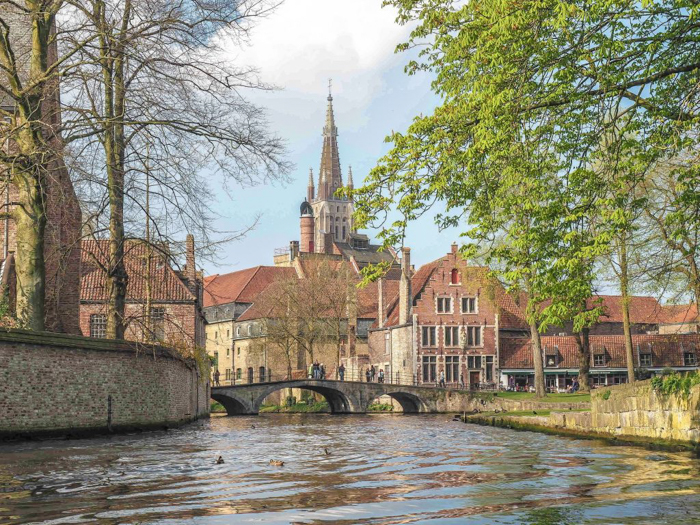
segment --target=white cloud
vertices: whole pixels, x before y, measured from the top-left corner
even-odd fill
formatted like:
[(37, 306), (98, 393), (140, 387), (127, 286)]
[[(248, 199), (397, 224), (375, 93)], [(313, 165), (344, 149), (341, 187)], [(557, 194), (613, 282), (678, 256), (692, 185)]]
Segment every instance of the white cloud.
[[(324, 94), (327, 89), (327, 78), (333, 77), (333, 94), (355, 99), (368, 97), (382, 86), (376, 74), (393, 57), (395, 46), (406, 38), (409, 29), (395, 24), (396, 13), (392, 8), (381, 8), (381, 0), (287, 0), (269, 18), (262, 20), (252, 33), (250, 47), (236, 51), (239, 60), (259, 68), (263, 79), (286, 90), (308, 94)], [(367, 81), (374, 77), (375, 81), (369, 87)]]

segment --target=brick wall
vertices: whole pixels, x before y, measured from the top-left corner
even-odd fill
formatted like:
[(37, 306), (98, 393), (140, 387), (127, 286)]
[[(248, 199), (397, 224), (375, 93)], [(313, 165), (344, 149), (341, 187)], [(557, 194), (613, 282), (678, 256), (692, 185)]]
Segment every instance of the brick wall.
[(138, 353), (128, 343), (54, 334), (13, 331), (0, 333), (0, 436), (49, 433), (84, 433), (104, 431), (108, 428), (108, 400), (111, 395), (111, 424), (114, 430), (181, 424), (209, 414), (209, 382), (201, 379), (196, 364), (183, 359), (165, 348), (142, 348)]

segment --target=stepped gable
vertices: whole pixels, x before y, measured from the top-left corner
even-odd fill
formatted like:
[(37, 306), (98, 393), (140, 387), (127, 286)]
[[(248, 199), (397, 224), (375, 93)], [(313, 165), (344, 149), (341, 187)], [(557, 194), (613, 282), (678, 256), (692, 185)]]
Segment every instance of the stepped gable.
[(294, 269), (290, 267), (258, 266), (222, 275), (218, 274), (206, 277), (204, 281), (204, 307), (216, 306), (233, 302), (242, 303), (253, 303), (261, 292), (272, 282), (279, 279), (296, 275)]
[[(125, 242), (124, 262), (128, 278), (126, 301), (144, 301), (147, 294), (147, 285), (148, 279), (146, 262), (150, 251), (152, 252), (151, 279), (151, 299), (155, 302), (192, 302), (196, 300), (195, 296), (167, 261), (165, 255), (141, 241), (134, 240)], [(81, 302), (104, 302), (108, 300), (105, 268), (109, 255), (109, 240), (82, 240), (81, 262), (82, 270), (80, 296)]]
[[(358, 307), (357, 310), (357, 317), (364, 319), (376, 319), (378, 314), (378, 291), (379, 287), (378, 282), (372, 282), (363, 287), (358, 289), (357, 298)], [(399, 279), (390, 280), (386, 278), (383, 283), (383, 292), (385, 308), (385, 314), (388, 310), (387, 307), (388, 301), (393, 300), (395, 301), (398, 296), (399, 290)]]

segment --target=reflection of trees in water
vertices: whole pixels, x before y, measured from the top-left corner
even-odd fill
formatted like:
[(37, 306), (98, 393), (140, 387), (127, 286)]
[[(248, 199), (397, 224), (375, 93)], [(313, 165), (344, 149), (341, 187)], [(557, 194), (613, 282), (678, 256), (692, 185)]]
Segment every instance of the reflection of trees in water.
[(524, 515), (522, 523), (529, 525), (577, 525), (581, 523), (583, 518), (582, 514), (582, 510), (574, 507), (545, 507), (531, 510)]

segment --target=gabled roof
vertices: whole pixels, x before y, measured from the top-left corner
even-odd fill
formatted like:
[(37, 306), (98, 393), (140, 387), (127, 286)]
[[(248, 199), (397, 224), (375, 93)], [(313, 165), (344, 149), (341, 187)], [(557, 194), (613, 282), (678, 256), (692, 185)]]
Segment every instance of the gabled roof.
[[(411, 282), (411, 290), (412, 294), (411, 301), (411, 305), (415, 301), (417, 296), (422, 293), (429, 280), (442, 261), (442, 258), (421, 266), (412, 277)], [(398, 306), (399, 292), (399, 288), (397, 284), (396, 290), (392, 297), (385, 293), (385, 303), (388, 304), (387, 313), (387, 319), (385, 325), (387, 327), (397, 325), (399, 320), (399, 310)], [(372, 327), (378, 327), (377, 322)]]
[[(151, 300), (155, 302), (175, 301), (190, 302), (195, 300), (195, 296), (172, 268), (162, 253), (148, 246), (145, 242), (136, 240), (125, 242), (125, 252), (124, 259), (128, 280), (127, 292), (126, 297), (127, 301), (145, 301), (147, 294), (148, 273), (147, 268), (147, 260), (150, 252), (152, 262), (150, 271), (151, 295)], [(81, 301), (107, 301), (106, 274), (102, 266), (106, 265), (109, 254), (109, 240), (83, 240), (81, 255), (81, 288), (80, 297)]]
[(264, 266), (259, 266), (221, 275), (208, 276), (204, 280), (204, 307), (216, 306), (233, 302), (244, 303), (253, 303), (259, 294), (273, 281), (287, 277), (291, 277), (296, 275), (294, 268), (288, 267)]
[[(663, 311), (662, 307), (656, 298), (647, 296), (631, 296), (629, 308), (630, 314), (630, 322), (633, 324), (658, 324)], [(592, 308), (602, 303), (604, 313), (599, 320), (599, 323), (623, 323), (622, 306), (622, 297), (618, 295), (597, 295), (587, 300), (587, 307)]]
[(381, 251), (381, 246), (377, 245), (369, 244), (367, 249), (361, 249), (355, 248), (350, 244), (346, 242), (339, 242), (335, 241), (335, 246), (342, 256), (347, 259), (354, 258), (360, 268), (362, 268), (370, 264), (376, 264), (382, 262), (387, 262), (393, 264), (397, 264), (396, 258), (394, 254), (387, 250)]
[(696, 302), (691, 304), (681, 305), (668, 305), (662, 306), (661, 322), (669, 324), (677, 324), (692, 323), (698, 321), (698, 310)]

